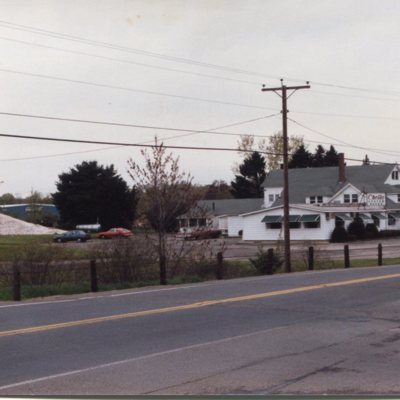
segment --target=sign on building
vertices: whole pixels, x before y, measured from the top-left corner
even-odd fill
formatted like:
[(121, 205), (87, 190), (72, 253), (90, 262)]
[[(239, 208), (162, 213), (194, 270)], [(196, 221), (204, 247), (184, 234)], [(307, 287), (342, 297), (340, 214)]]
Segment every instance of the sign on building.
[(369, 193), (367, 194), (366, 195), (366, 204), (367, 206), (376, 207), (384, 207), (386, 204), (386, 197), (384, 193)]

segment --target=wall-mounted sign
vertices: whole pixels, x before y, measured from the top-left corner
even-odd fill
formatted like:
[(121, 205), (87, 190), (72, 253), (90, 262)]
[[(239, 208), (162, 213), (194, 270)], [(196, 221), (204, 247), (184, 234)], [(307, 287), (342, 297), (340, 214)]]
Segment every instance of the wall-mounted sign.
[(384, 207), (386, 204), (386, 195), (383, 193), (370, 193), (366, 194), (366, 204), (367, 206)]

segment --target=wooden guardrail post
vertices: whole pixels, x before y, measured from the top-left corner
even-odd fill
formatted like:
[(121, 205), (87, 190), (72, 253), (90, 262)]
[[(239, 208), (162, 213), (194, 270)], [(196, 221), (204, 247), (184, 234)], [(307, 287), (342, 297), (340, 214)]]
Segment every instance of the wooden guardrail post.
[(274, 271), (274, 250), (273, 248), (269, 248), (267, 251), (266, 269), (266, 273), (269, 275), (272, 275)]
[(91, 292), (97, 292), (98, 290), (97, 267), (96, 269), (96, 260), (92, 259), (91, 261), (90, 259), (90, 274), (91, 288)]
[(344, 247), (344, 268), (350, 268), (350, 262), (349, 247), (350, 246), (346, 245)]
[(216, 275), (216, 279), (218, 280), (222, 280), (223, 278), (223, 254), (222, 252), (218, 252), (217, 255), (217, 260)]
[(311, 245), (308, 249), (308, 270), (314, 270), (314, 247), (312, 246)]
[(16, 266), (14, 264), (13, 269), (13, 300), (16, 301), (20, 301), (21, 299), (21, 276), (20, 269)]
[(380, 242), (378, 245), (378, 266), (382, 266), (383, 264), (383, 256), (382, 245)]

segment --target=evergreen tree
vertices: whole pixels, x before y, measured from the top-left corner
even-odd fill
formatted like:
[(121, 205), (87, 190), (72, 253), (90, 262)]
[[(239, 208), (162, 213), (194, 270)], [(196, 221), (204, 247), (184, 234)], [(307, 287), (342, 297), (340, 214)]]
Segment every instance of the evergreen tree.
[(135, 214), (135, 191), (128, 188), (127, 184), (116, 172), (113, 165), (105, 167), (98, 165), (96, 161), (85, 162), (81, 164), (77, 165), (68, 172), (59, 175), (59, 180), (56, 184), (57, 192), (52, 195), (54, 202), (60, 213), (60, 225), (65, 228), (70, 229), (74, 228), (78, 224), (92, 224), (99, 222), (104, 230), (113, 227), (120, 227), (131, 228)]
[(304, 145), (302, 144), (293, 154), (288, 164), (288, 168), (305, 168), (310, 167), (312, 166), (313, 158), (312, 154), (307, 150), (306, 149)]
[(266, 162), (264, 157), (259, 152), (255, 151), (246, 157), (243, 162), (239, 167), (239, 171), (240, 175), (235, 175), (235, 181), (231, 181), (231, 193), (236, 198), (263, 198), (263, 189), (261, 186), (266, 176), (265, 167), (266, 169)]
[(323, 167), (324, 165), (324, 160), (326, 152), (323, 146), (322, 145), (318, 145), (313, 156), (312, 167)]
[(338, 154), (336, 150), (333, 145), (331, 145), (329, 150), (325, 153), (324, 162), (324, 166), (338, 166), (339, 159)]

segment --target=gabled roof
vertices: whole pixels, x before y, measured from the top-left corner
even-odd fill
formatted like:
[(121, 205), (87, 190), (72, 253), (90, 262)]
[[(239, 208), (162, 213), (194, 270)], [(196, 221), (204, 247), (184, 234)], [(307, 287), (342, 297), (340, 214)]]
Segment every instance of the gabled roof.
[[(342, 183), (338, 183), (338, 167), (303, 168), (293, 169), (289, 169), (289, 199), (291, 203), (300, 203), (304, 202), (306, 197), (313, 196), (332, 196), (349, 183), (350, 183), (361, 191), (365, 191), (371, 193), (400, 193), (400, 186), (389, 185), (384, 183), (396, 164), (389, 164), (385, 165), (374, 165), (346, 166), (345, 173), (346, 181)], [(283, 187), (283, 170), (274, 170), (269, 172), (262, 186), (266, 188), (271, 187)], [(273, 205), (277, 205), (282, 203), (282, 199), (278, 199)]]

